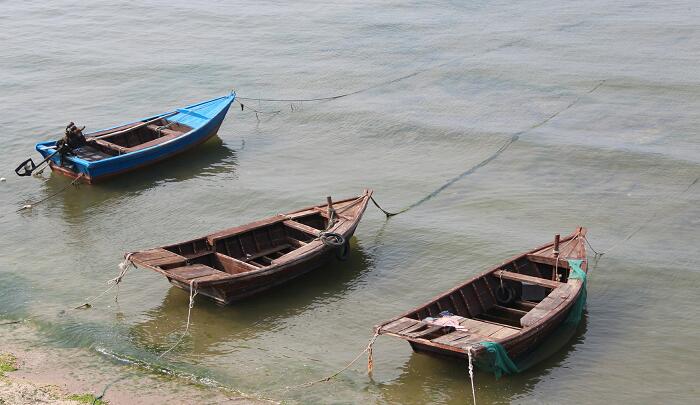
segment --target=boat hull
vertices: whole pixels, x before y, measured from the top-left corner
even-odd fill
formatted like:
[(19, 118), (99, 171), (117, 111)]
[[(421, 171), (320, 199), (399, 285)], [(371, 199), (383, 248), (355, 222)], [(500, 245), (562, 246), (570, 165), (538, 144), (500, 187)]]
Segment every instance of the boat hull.
[[(134, 152), (112, 157), (97, 161), (87, 161), (74, 156), (67, 156), (63, 158), (57, 154), (48, 161), (52, 171), (74, 179), (80, 177), (80, 181), (91, 184), (107, 180), (120, 175), (138, 170), (191, 150), (215, 136), (218, 132), (236, 95), (231, 96), (212, 100), (208, 102), (220, 101), (212, 116), (204, 120), (190, 131), (176, 138), (158, 145)], [(36, 148), (45, 159), (55, 151), (55, 142), (44, 142), (37, 144)], [(141, 121), (153, 119), (155, 117), (150, 117)], [(160, 114), (165, 117), (168, 114)]]

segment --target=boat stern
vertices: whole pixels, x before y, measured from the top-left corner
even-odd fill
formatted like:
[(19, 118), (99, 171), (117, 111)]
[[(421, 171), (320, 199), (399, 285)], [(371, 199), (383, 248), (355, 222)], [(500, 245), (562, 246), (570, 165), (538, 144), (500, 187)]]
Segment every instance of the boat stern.
[[(56, 154), (49, 159), (49, 165), (51, 170), (77, 180), (79, 176), (82, 182), (88, 183), (92, 183), (93, 179), (90, 173), (90, 163), (74, 156), (67, 156), (63, 157), (59, 154)], [(56, 140), (37, 143), (34, 148), (41, 154), (43, 159), (45, 159), (52, 155), (56, 150)]]

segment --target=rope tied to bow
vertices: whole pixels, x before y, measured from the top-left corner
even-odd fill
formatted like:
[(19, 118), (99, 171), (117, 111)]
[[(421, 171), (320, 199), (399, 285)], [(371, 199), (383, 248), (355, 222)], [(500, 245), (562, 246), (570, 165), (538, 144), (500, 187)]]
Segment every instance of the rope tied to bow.
[(111, 279), (107, 280), (108, 288), (98, 295), (93, 298), (88, 298), (85, 303), (82, 304), (73, 308), (74, 310), (79, 309), (88, 309), (92, 307), (92, 303), (100, 298), (115, 287), (117, 287), (117, 293), (115, 296), (115, 302), (118, 301), (118, 287), (127, 273), (131, 267), (136, 267), (130, 259), (132, 254), (130, 253), (125, 256), (124, 262), (123, 260), (118, 266), (119, 272), (117, 276)]
[(119, 270), (120, 270), (119, 274), (115, 277), (107, 281), (107, 285), (113, 285), (117, 287), (117, 291), (115, 295), (115, 302), (118, 302), (119, 289), (119, 285), (126, 274), (131, 267), (136, 267), (130, 259), (133, 253), (127, 253), (124, 260), (118, 266)]
[(27, 204), (17, 210), (19, 212), (25, 210), (31, 209), (35, 206), (48, 200), (60, 194), (65, 191), (68, 187), (72, 185), (77, 187), (79, 180), (83, 178), (86, 175), (83, 173), (81, 173), (72, 181), (61, 189), (50, 195), (33, 203)]
[(159, 355), (158, 358), (159, 359), (166, 355), (168, 353), (173, 350), (181, 343), (185, 336), (189, 333), (189, 329), (191, 322), (191, 312), (194, 306), (194, 300), (198, 293), (197, 289), (194, 285), (194, 281), (190, 282), (188, 311), (187, 318), (186, 327), (184, 331), (180, 337), (173, 346)]

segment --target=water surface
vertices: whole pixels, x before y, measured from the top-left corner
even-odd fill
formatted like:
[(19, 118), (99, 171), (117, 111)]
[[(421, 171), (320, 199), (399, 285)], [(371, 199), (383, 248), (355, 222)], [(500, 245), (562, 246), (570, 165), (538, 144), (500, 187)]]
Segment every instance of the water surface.
[[(146, 2), (115, 5), (105, 2), (0, 2), (0, 95), (3, 135), (0, 211), (0, 315), (7, 319), (30, 318), (49, 347), (82, 348), (95, 354), (156, 364), (234, 389), (292, 403), (466, 403), (470, 396), (465, 364), (414, 354), (405, 342), (382, 336), (375, 346), (375, 376), (369, 380), (361, 363), (331, 383), (289, 392), (269, 391), (326, 376), (344, 366), (367, 343), (373, 325), (418, 304), (495, 263), (584, 224), (596, 249), (609, 251), (590, 274), (588, 314), (568, 345), (526, 373), (497, 381), (485, 374), (476, 375), (479, 403), (581, 403), (689, 402), (697, 397), (700, 326), (695, 303), (700, 277), (696, 262), (700, 207), (699, 186), (687, 188), (700, 174), (700, 12), (695, 2), (597, 1), (578, 4), (540, 1), (446, 2)], [(172, 354), (160, 360), (156, 356), (174, 342), (185, 327), (187, 295), (145, 270), (128, 273), (115, 305), (110, 294), (88, 311), (63, 311), (104, 290), (123, 252), (165, 244), (322, 201), (327, 194), (340, 199), (373, 187), (380, 203), (390, 210), (404, 208), (489, 156), (519, 131), (528, 131), (494, 160), (425, 203), (388, 221), (371, 207), (357, 230), (350, 261), (323, 268), (271, 293), (224, 309), (199, 299), (192, 314), (191, 336)], [(106, 184), (71, 189), (28, 212), (15, 213), (19, 206), (62, 189), (69, 181), (47, 172), (42, 179), (15, 177), (11, 170), (33, 152), (33, 143), (57, 137), (69, 120), (96, 130), (237, 90), (241, 96), (284, 98), (323, 97), (357, 90), (417, 72), (416, 76), (327, 103), (247, 103), (259, 110), (282, 112), (259, 117), (233, 107), (217, 138), (189, 154)], [(576, 104), (538, 128), (527, 130), (577, 100)]]

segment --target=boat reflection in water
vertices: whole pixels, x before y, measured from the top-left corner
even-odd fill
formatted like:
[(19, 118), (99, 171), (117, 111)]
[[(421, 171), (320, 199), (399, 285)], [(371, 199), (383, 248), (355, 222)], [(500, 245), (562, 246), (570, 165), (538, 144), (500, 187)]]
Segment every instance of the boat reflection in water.
[[(98, 211), (91, 214), (96, 214), (103, 210), (108, 214), (108, 210), (101, 207), (114, 208), (113, 204), (133, 198), (165, 185), (182, 182), (193, 179), (201, 179), (210, 177), (217, 178), (234, 175), (237, 164), (237, 152), (228, 146), (217, 136), (198, 146), (194, 153), (176, 156), (125, 176), (117, 177), (108, 182), (95, 184), (89, 187), (80, 187), (76, 190), (70, 188), (58, 195), (56, 199), (60, 200), (66, 221), (72, 224), (81, 221), (91, 221), (95, 219), (85, 215), (86, 210)], [(60, 192), (71, 181), (63, 176), (52, 176), (44, 182), (42, 194), (47, 196)]]

